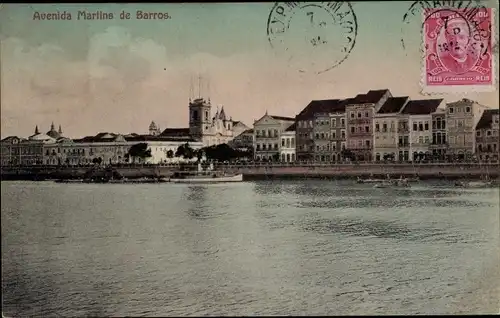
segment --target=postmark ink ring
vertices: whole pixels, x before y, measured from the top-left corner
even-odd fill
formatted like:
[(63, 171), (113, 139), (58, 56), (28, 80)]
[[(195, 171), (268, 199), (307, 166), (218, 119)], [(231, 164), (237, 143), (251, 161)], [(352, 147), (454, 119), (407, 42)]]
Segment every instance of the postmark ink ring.
[(279, 2), (275, 4), (269, 15), (267, 25), (267, 35), (272, 48), (287, 58), (290, 66), (295, 67), (298, 71), (319, 74), (326, 72), (336, 67), (346, 60), (355, 46), (358, 26), (356, 16), (350, 3), (346, 1), (340, 2)]

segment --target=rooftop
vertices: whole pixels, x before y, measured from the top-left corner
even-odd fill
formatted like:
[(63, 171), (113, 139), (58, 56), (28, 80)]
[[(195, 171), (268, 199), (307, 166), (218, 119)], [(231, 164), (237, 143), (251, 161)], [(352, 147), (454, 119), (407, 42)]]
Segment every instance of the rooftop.
[(345, 100), (335, 99), (331, 99), (329, 100), (313, 100), (297, 115), (297, 119), (306, 118), (313, 116), (318, 113), (341, 112), (345, 111), (345, 107), (346, 105)]
[(476, 129), (485, 129), (490, 127), (493, 119), (493, 115), (499, 115), (499, 109), (488, 109), (484, 111), (481, 117), (476, 126)]
[(408, 101), (409, 97), (408, 96), (405, 96), (401, 97), (391, 97), (387, 99), (387, 100), (381, 107), (377, 113), (382, 114), (395, 113), (399, 113), (400, 111), (405, 105)]
[(292, 121), (295, 121), (295, 118), (280, 116), (271, 115), (269, 116), (276, 120)]
[(295, 122), (286, 129), (284, 130), (290, 132), (292, 131), (295, 131), (296, 129), (296, 124)]
[(390, 93), (389, 89), (383, 89), (379, 90), (371, 90), (366, 94), (359, 94), (355, 97), (351, 103), (354, 104), (374, 104), (378, 102), (385, 94)]
[(434, 113), (441, 103), (442, 103), (443, 99), (428, 99), (426, 100), (412, 100), (407, 103), (401, 112), (402, 114), (415, 115), (422, 115)]
[(167, 136), (172, 137), (185, 136), (189, 136), (190, 134), (189, 128), (167, 128), (163, 130), (159, 136), (163, 136), (163, 137)]

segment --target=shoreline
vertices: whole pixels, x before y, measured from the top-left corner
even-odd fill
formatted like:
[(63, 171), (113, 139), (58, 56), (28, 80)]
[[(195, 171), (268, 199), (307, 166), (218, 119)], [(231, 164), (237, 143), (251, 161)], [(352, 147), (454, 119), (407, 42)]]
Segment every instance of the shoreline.
[[(253, 166), (219, 165), (215, 169), (237, 174), (243, 174), (244, 180), (291, 180), (314, 179), (352, 179), (373, 177), (386, 179), (387, 175), (392, 178), (405, 177), (409, 178), (417, 176), (422, 180), (451, 180), (464, 179), (475, 180), (487, 175), (492, 179), (500, 179), (500, 164), (466, 164), (462, 163), (413, 165), (409, 164), (380, 164), (366, 163), (368, 164), (312, 165), (257, 165)], [(169, 177), (179, 168), (175, 166), (167, 166), (147, 166), (103, 167), (27, 167), (23, 168), (1, 167), (0, 181), (15, 180), (37, 181), (63, 179), (78, 179), (92, 171), (99, 173), (112, 171), (128, 179)]]

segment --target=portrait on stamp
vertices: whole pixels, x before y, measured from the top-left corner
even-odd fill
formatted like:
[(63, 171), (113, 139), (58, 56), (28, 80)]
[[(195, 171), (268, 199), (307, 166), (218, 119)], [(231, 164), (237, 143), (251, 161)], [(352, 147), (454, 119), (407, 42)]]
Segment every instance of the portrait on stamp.
[(432, 87), (437, 90), (446, 88), (472, 86), (476, 89), (492, 89), (495, 77), (494, 70), (494, 56), (492, 52), (493, 28), (493, 10), (489, 8), (469, 14), (465, 10), (455, 9), (428, 9), (424, 11), (424, 20), (423, 38), (425, 49), (424, 65), (425, 71), (425, 87)]

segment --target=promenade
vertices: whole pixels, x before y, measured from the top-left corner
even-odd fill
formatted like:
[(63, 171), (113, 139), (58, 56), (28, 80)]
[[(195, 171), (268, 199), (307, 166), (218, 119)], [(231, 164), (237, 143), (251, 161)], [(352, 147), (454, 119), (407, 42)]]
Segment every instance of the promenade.
[[(336, 179), (374, 176), (379, 177), (389, 176), (393, 177), (418, 175), (422, 179), (454, 179), (465, 178), (476, 179), (487, 174), (491, 178), (500, 178), (500, 165), (496, 163), (430, 163), (420, 164), (398, 163), (360, 163), (326, 164), (317, 163), (303, 164), (280, 164), (258, 163), (256, 164), (216, 164), (214, 168), (234, 173), (242, 173), (247, 180), (258, 179), (322, 178), (332, 178)], [(2, 180), (40, 180), (66, 178), (82, 178), (90, 169), (103, 169), (107, 167), (82, 166), (78, 167), (70, 166), (65, 167), (49, 166), (33, 166), (31, 167), (2, 167), (1, 174)], [(138, 165), (130, 164), (110, 167), (124, 177), (129, 178), (154, 177), (163, 176), (167, 177), (180, 168), (178, 165)], [(196, 164), (191, 166), (195, 168)]]

